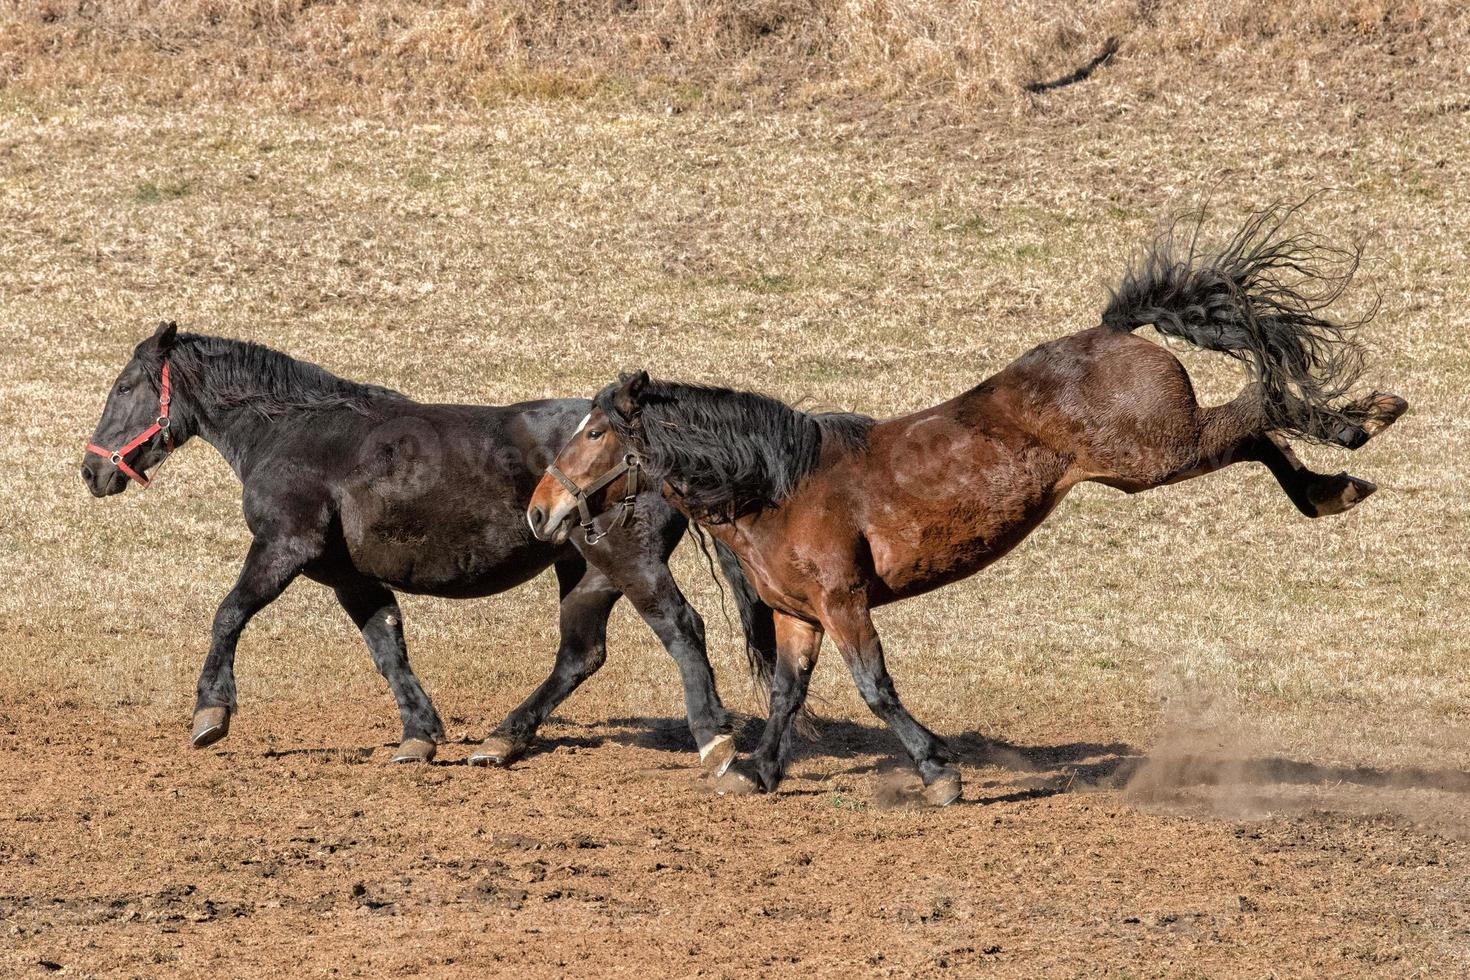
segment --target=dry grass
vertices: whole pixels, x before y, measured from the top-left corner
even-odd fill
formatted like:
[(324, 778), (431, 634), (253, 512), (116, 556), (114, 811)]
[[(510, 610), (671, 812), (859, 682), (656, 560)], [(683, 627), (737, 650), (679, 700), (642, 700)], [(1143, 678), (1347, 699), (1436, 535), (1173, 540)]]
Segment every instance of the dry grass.
[(1158, 80), (1217, 73), (1221, 86), (1239, 86), (1253, 75), (1317, 83), (1325, 73), (1351, 92), (1393, 84), (1388, 66), (1431, 63), (1451, 73), (1461, 70), (1470, 41), (1470, 16), (1457, 0), (1318, 0), (1288, 4), (1186, 0), (1017, 0), (1003, 4), (961, 0), (514, 0), (503, 2), (244, 0), (124, 0), (100, 4), (17, 0), (0, 12), (0, 81), (16, 91), (72, 100), (129, 98), (170, 105), (253, 103), (272, 107), (371, 112), (430, 107), (474, 107), (516, 96), (575, 97), (594, 95), (673, 104), (828, 103), (857, 94), (908, 101), (940, 98), (970, 105), (1005, 102), (1031, 81), (1063, 75), (1095, 54), (1107, 36), (1122, 39), (1121, 57)]
[[(1245, 468), (1135, 498), (1085, 486), (1011, 559), (971, 581), (881, 614), (899, 683), (917, 714), (950, 733), (973, 729), (1019, 741), (1150, 740), (1170, 698), (1204, 690), (1265, 748), (1328, 761), (1468, 764), (1465, 582), (1467, 361), (1467, 84), (1452, 4), (1312, 5), (1289, 25), (1246, 7), (1091, 5), (1070, 21), (1059, 4), (955, 5), (953, 18), (911, 4), (810, 5), (840, 29), (812, 54), (812, 83), (869, 91), (987, 90), (965, 125), (859, 121), (837, 109), (666, 113), (633, 103), (512, 98), (446, 118), (419, 110), (506, 83), (507, 51), (523, 52), (522, 70), (677, 78), (729, 72), (811, 43), (795, 23), (725, 51), (735, 12), (780, 12), (782, 5), (643, 5), (615, 17), (631, 37), (671, 32), (677, 44), (646, 59), (591, 29), (591, 8), (569, 5), (526, 46), (507, 25), (535, 23), (522, 8), (179, 3), (106, 5), (84, 16), (47, 4), (12, 6), (0, 46), (12, 92), (0, 113), (0, 415), (0, 555), (11, 574), (0, 600), (0, 691), (184, 718), (211, 617), (246, 548), (235, 479), (208, 446), (190, 446), (149, 493), (93, 502), (76, 476), (80, 444), (130, 346), (164, 315), (197, 329), (263, 341), (348, 375), (400, 387), (420, 398), (493, 402), (590, 392), (626, 365), (885, 414), (928, 405), (972, 384), (1036, 342), (1092, 323), (1112, 279), (1158, 218), (1212, 190), (1224, 221), (1258, 202), (1332, 186), (1310, 215), (1330, 236), (1367, 238), (1359, 302), (1382, 292), (1374, 373), (1416, 405), (1413, 415), (1350, 463), (1384, 491), (1348, 518), (1303, 522), (1263, 471)], [(414, 660), (459, 733), (480, 734), (546, 671), (555, 636), (550, 583), (484, 602), (406, 601)], [(241, 646), (242, 698), (331, 707), (345, 697), (392, 707), (348, 624), (323, 591), (304, 583), (256, 620)], [(680, 713), (676, 676), (645, 629), (621, 613), (609, 666), (570, 709), (577, 718)], [(1124, 57), (1093, 81), (1042, 100), (1004, 94), (1052, 60), (1069, 63), (1097, 32), (1129, 25), (1167, 58)], [(713, 657), (730, 698), (748, 708), (733, 634), (698, 563), (684, 555), (678, 571), (712, 624)], [(369, 122), (271, 112), (269, 102), (346, 112), (379, 108), (401, 95), (419, 109)], [(817, 675), (828, 713), (865, 717), (843, 672), (831, 663)], [(1206, 393), (1227, 397), (1239, 380), (1216, 358), (1187, 356)], [(881, 23), (909, 38), (880, 72)], [(958, 57), (1005, 27), (985, 64)], [(1285, 69), (1275, 58), (1289, 42), (1305, 54)], [(923, 69), (918, 37), (931, 37), (935, 67)]]

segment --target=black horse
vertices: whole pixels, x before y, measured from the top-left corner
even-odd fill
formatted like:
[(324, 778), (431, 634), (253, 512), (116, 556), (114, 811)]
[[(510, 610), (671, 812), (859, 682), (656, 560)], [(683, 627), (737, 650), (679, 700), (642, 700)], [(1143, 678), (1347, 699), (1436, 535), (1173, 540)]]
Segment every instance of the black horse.
[[(238, 638), (250, 619), (301, 574), (330, 587), (361, 633), (400, 710), (404, 734), (394, 761), (429, 761), (444, 727), (409, 665), (394, 590), (453, 598), (483, 597), (515, 587), (553, 565), (559, 583), (561, 640), (552, 674), (471, 755), (471, 764), (506, 764), (526, 749), (544, 719), (605, 661), (606, 620), (619, 597), (626, 595), (680, 666), (691, 731), (705, 766), (721, 772), (734, 754), (729, 722), (706, 657), (703, 622), (673, 580), (666, 561), (688, 526), (655, 487), (630, 499), (632, 521), (578, 530), (569, 542), (550, 545), (536, 540), (523, 515), (544, 468), (591, 410), (586, 399), (545, 400), (500, 407), (421, 404), (386, 388), (355, 383), (254, 343), (180, 332), (166, 321), (136, 349), (111, 390), (82, 467), (83, 480), (97, 498), (123, 492), (131, 479), (147, 487), (147, 474), (172, 450), (196, 435), (217, 448), (243, 483), (243, 511), (253, 539), (237, 581), (218, 609), (198, 686), (192, 745), (204, 747), (226, 736), (236, 703), (233, 663)], [(753, 669), (768, 675), (775, 654), (772, 618), (743, 577), (732, 554), (719, 554), (740, 613)]]

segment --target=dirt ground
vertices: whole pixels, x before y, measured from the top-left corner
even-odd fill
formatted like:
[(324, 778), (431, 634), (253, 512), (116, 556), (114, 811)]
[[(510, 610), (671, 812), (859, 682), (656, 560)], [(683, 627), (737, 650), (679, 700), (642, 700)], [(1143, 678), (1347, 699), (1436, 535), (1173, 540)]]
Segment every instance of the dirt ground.
[[(554, 722), (540, 751), (508, 771), (466, 767), (469, 745), (449, 744), (431, 767), (389, 765), (394, 734), (377, 711), (251, 709), (220, 752), (188, 752), (181, 719), (108, 717), (77, 709), (28, 710), (7, 699), (1, 712), (1, 971), (11, 975), (267, 975), (292, 962), (291, 976), (521, 975), (526, 976), (978, 975), (1047, 976), (1448, 976), (1470, 969), (1470, 844), (1423, 819), (1436, 806), (1463, 807), (1467, 773), (1341, 771), (1232, 759), (1258, 776), (1221, 786), (1218, 764), (1168, 772), (1169, 792), (1117, 790), (1118, 783), (1146, 784), (1137, 749), (1123, 744), (1000, 745), (958, 738), (970, 779), (962, 804), (942, 811), (904, 805), (890, 738), (863, 723), (827, 721), (821, 751), (807, 753), (777, 796), (734, 800), (710, 796), (693, 770), (690, 739), (675, 718)], [(1391, 784), (1395, 807), (1417, 797), (1418, 816), (1385, 815), (1378, 793)], [(289, 731), (297, 748), (277, 749), (268, 733)]]

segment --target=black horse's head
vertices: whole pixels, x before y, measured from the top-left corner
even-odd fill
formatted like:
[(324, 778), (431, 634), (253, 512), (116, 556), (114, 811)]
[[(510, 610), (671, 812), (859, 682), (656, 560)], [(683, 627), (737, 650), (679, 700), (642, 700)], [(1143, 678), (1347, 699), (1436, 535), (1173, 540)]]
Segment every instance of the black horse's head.
[[(82, 478), (94, 496), (103, 497), (123, 492), (130, 481), (130, 469), (145, 487), (147, 471), (161, 462), (170, 450), (173, 437), (163, 392), (163, 370), (176, 339), (177, 329), (175, 322), (161, 322), (154, 334), (139, 344), (111, 388), (101, 417), (93, 434), (81, 467)], [(156, 424), (161, 426), (136, 445), (129, 446)]]

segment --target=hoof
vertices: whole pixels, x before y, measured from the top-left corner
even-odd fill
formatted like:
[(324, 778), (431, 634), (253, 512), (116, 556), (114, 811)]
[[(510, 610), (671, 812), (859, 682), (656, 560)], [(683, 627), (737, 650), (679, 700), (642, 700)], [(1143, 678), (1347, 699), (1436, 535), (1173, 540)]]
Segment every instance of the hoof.
[(1368, 416), (1362, 424), (1362, 429), (1367, 439), (1371, 439), (1392, 424), (1407, 411), (1409, 404), (1405, 399), (1390, 393), (1376, 392), (1366, 399)]
[(962, 792), (962, 779), (958, 772), (951, 770), (947, 770), (925, 786), (922, 794), (924, 799), (928, 804), (941, 807), (949, 805), (960, 799)]
[(432, 741), (420, 738), (405, 738), (401, 742), (391, 761), (395, 763), (428, 763), (434, 759), (437, 749), (436, 744)]
[(716, 793), (721, 796), (746, 796), (755, 795), (763, 792), (763, 788), (758, 781), (745, 773), (735, 766), (728, 766), (723, 774), (714, 779), (712, 786)]
[(223, 739), (228, 735), (230, 723), (230, 713), (228, 708), (220, 706), (200, 709), (194, 714), (194, 725), (190, 743), (193, 748), (205, 748)]
[(701, 764), (707, 774), (714, 778), (722, 777), (729, 768), (736, 756), (735, 743), (733, 737), (727, 733), (716, 736), (700, 750)]
[(468, 765), (481, 767), (498, 766), (507, 766), (521, 756), (525, 749), (525, 745), (502, 736), (492, 735), (486, 739), (476, 751), (468, 759)]
[(1324, 478), (1318, 486), (1312, 488), (1309, 494), (1316, 509), (1316, 517), (1330, 516), (1348, 511), (1378, 490), (1375, 484), (1340, 472), (1336, 476)]

